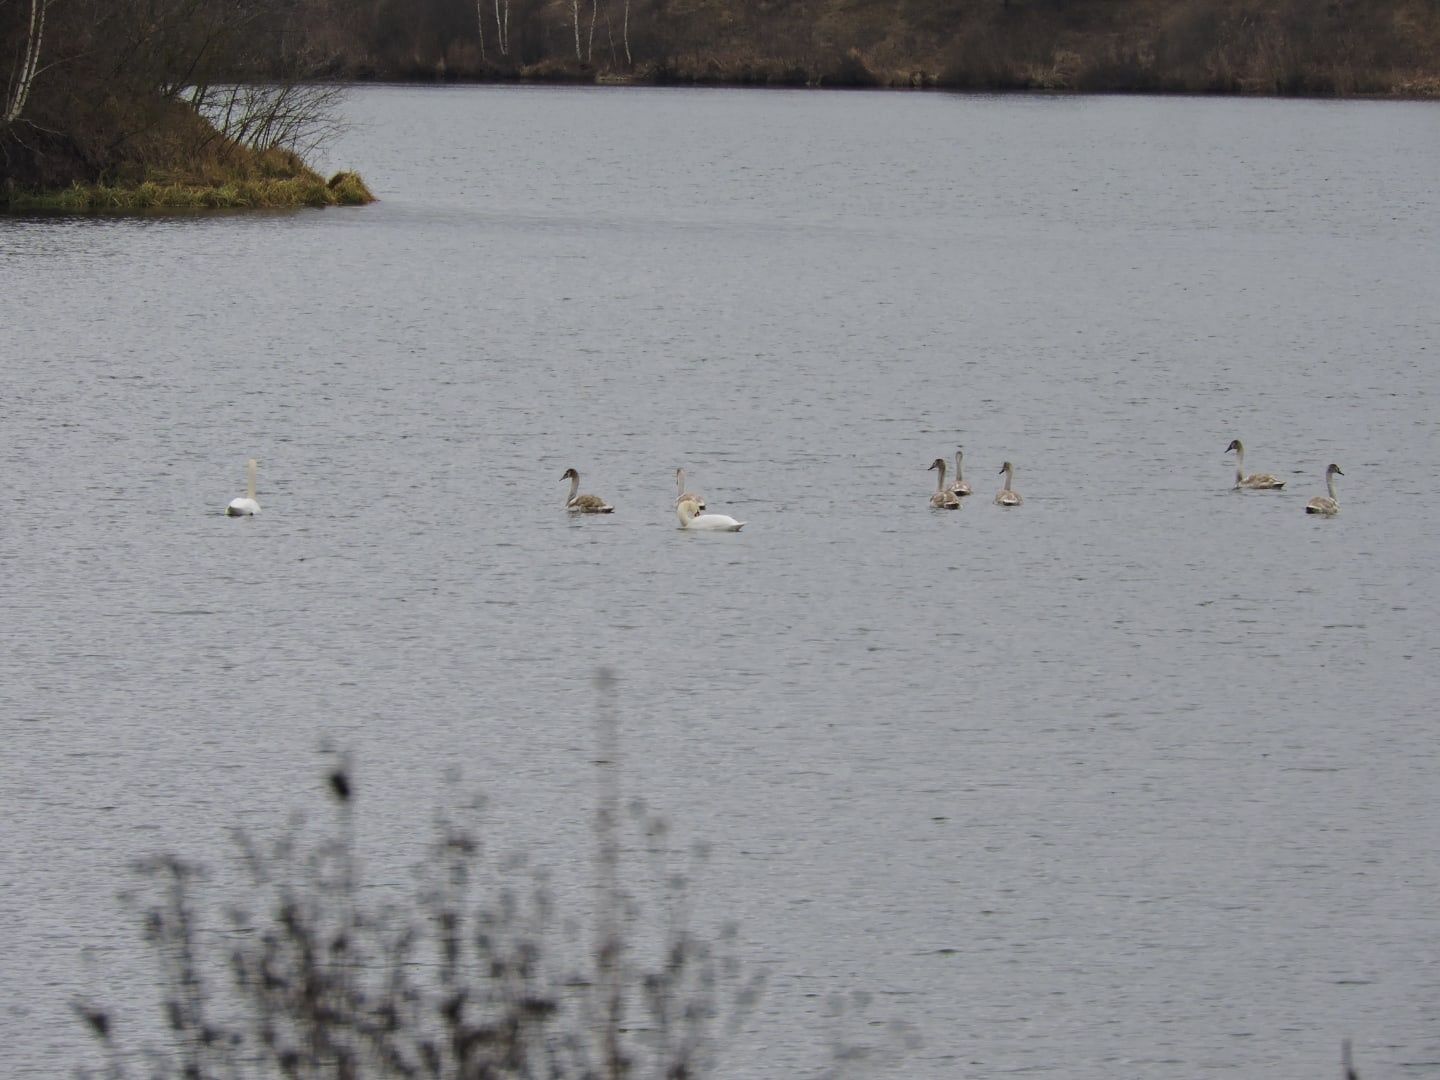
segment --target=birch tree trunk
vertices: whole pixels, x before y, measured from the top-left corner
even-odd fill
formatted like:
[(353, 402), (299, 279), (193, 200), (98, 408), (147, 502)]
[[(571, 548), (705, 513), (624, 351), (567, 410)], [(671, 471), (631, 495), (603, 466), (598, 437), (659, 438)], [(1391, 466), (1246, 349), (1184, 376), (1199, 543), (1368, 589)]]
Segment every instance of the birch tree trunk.
[(592, 10), (588, 37), (586, 49), (586, 63), (593, 62), (593, 44), (597, 20), (599, 0), (591, 0), (592, 4)]
[(486, 61), (485, 38), (483, 27), (483, 0), (476, 0), (477, 34), (478, 32), (480, 52), (482, 63)]
[(622, 37), (626, 59), (627, 67), (633, 68), (633, 58), (631, 52), (628, 33), (629, 27), (631, 0), (625, 0), (622, 28)]
[(571, 0), (572, 6), (572, 14), (574, 30), (574, 38), (575, 54), (577, 62), (582, 61), (579, 15), (580, 15), (579, 8), (580, 0)]
[(510, 0), (503, 0), (503, 14), (502, 10), (502, 0), (495, 0), (495, 14), (497, 26), (497, 34), (501, 56), (509, 56), (509, 36), (508, 29), (510, 6)]
[(10, 91), (3, 117), (4, 124), (12, 123), (19, 118), (26, 104), (38, 68), (44, 33), (44, 23), (49, 0), (31, 0), (31, 11), (24, 58)]

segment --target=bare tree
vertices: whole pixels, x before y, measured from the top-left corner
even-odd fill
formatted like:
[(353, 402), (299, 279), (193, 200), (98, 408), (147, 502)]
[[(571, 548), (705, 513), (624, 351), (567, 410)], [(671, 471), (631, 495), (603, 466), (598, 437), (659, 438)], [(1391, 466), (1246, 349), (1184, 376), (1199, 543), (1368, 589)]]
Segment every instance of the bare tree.
[(224, 137), (261, 151), (277, 148), (293, 151), (303, 158), (317, 150), (339, 133), (338, 108), (346, 90), (341, 85), (287, 82), (267, 84), (232, 84), (206, 88), (203, 95), (192, 98), (192, 103)]
[(31, 0), (29, 25), (26, 37), (24, 56), (18, 69), (12, 73), (7, 90), (3, 122), (11, 125), (20, 118), (28, 99), (32, 85), (39, 70), (39, 63), (44, 36), (46, 14), (51, 0)]
[(503, 8), (501, 0), (495, 0), (495, 13), (500, 52), (502, 56), (508, 56), (510, 47), (509, 25), (510, 21), (510, 0), (503, 0)]
[[(304, 155), (334, 135), (340, 88), (307, 81), (316, 59), (299, 30), (307, 0), (0, 0), (0, 182), (52, 187), (136, 177), (163, 158), (167, 170), (195, 163), (225, 138), (262, 150), (280, 147)], [(183, 110), (196, 112), (218, 127), (184, 122)], [(45, 73), (63, 68), (64, 80)]]

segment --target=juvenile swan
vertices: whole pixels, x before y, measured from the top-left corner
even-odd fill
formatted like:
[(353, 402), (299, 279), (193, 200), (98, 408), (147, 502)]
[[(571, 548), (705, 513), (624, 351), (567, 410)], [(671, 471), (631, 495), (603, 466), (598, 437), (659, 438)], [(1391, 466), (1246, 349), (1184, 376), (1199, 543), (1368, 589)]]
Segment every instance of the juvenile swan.
[(1338, 465), (1332, 463), (1327, 468), (1325, 476), (1327, 491), (1327, 496), (1314, 496), (1307, 503), (1305, 509), (1306, 513), (1333, 516), (1338, 514), (1339, 508), (1336, 492), (1334, 477), (1344, 475)]
[(950, 485), (950, 489), (957, 497), (964, 497), (972, 494), (971, 486), (964, 481), (962, 468), (963, 452), (962, 448), (957, 448), (955, 456), (955, 481)]
[(566, 509), (571, 512), (586, 513), (612, 513), (614, 508), (599, 497), (591, 494), (577, 495), (580, 481), (578, 472), (573, 468), (568, 468), (562, 476), (562, 480), (569, 479), (571, 483), (570, 491), (566, 502)]
[(1237, 454), (1235, 489), (1280, 489), (1284, 487), (1286, 482), (1270, 474), (1259, 473), (1248, 476), (1244, 476), (1244, 445), (1238, 438), (1233, 440), (1226, 449), (1226, 453), (1233, 451)]
[(703, 496), (685, 491), (685, 469), (681, 467), (676, 469), (677, 491), (676, 506), (687, 500), (694, 502), (701, 511), (707, 507)]
[(946, 464), (943, 458), (937, 458), (927, 470), (938, 470), (937, 491), (930, 496), (930, 505), (935, 508), (954, 509), (960, 508), (959, 499), (955, 493), (946, 487)]
[(994, 496), (994, 503), (1003, 506), (1020, 506), (1023, 502), (1022, 496), (1012, 489), (1014, 467), (1011, 462), (1007, 461), (1001, 466), (1000, 473), (1006, 476), (1004, 488)]
[(256, 459), (248, 459), (247, 464), (247, 476), (246, 495), (233, 500), (226, 506), (226, 516), (251, 516), (259, 513), (261, 508), (256, 498), (256, 485), (257, 463)]
[(705, 514), (697, 516), (699, 508), (698, 504), (691, 499), (684, 499), (678, 504), (677, 513), (681, 529), (707, 531), (740, 531), (746, 523), (722, 514)]

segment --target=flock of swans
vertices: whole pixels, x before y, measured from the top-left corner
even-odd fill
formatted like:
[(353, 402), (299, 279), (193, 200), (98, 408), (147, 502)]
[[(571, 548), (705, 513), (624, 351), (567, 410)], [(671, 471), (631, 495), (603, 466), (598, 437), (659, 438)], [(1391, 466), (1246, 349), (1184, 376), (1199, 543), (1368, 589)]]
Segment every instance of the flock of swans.
[[(681, 529), (697, 531), (740, 531), (746, 523), (722, 514), (705, 513), (706, 503), (702, 495), (686, 490), (685, 470), (677, 467), (675, 508)], [(952, 510), (961, 508), (961, 498), (972, 495), (972, 488), (963, 476), (963, 448), (957, 448), (955, 455), (955, 480), (947, 484), (947, 464), (944, 458), (936, 458), (927, 469), (937, 471), (937, 490), (928, 498), (931, 507)], [(1234, 488), (1238, 490), (1281, 490), (1286, 482), (1269, 473), (1244, 474), (1245, 448), (1240, 439), (1233, 439), (1224, 452), (1236, 452), (1236, 472)], [(565, 504), (568, 512), (590, 514), (609, 514), (615, 508), (599, 496), (579, 493), (580, 475), (576, 469), (568, 468), (560, 478), (571, 482)], [(1340, 512), (1334, 477), (1344, 475), (1338, 465), (1331, 463), (1325, 471), (1326, 494), (1312, 497), (1304, 507), (1307, 514), (1334, 516)], [(253, 516), (261, 511), (256, 495), (257, 460), (248, 459), (246, 494), (231, 501), (226, 508), (226, 516)], [(1013, 487), (1014, 465), (1006, 460), (999, 471), (1005, 478), (1004, 487), (994, 495), (993, 503), (1003, 507), (1022, 506), (1023, 498)]]
[[(1239, 438), (1231, 441), (1225, 452), (1236, 452), (1236, 470), (1234, 490), (1279, 490), (1284, 488), (1286, 482), (1269, 473), (1254, 473), (1247, 475), (1244, 470), (1245, 447)], [(1334, 516), (1340, 513), (1334, 478), (1344, 474), (1337, 464), (1331, 463), (1325, 471), (1326, 496), (1317, 495), (1308, 500), (1305, 507), (1305, 513), (1326, 516)]]
[[(926, 471), (937, 471), (937, 491), (930, 496), (930, 506), (943, 509), (960, 509), (960, 499), (973, 493), (970, 484), (963, 479), (963, 448), (957, 448), (955, 456), (955, 480), (947, 485), (947, 462), (942, 458), (935, 459)], [(997, 505), (1009, 507), (1023, 505), (1023, 497), (1013, 489), (1014, 465), (1009, 461), (1005, 461), (1000, 470), (1000, 474), (1006, 477), (1004, 486), (995, 496), (993, 502)]]
[[(963, 451), (957, 447), (955, 458), (955, 481), (946, 485), (947, 464), (944, 458), (936, 458), (927, 469), (937, 472), (937, 489), (929, 498), (931, 507), (951, 510), (961, 508), (961, 498), (972, 493), (971, 486), (963, 479)], [(1240, 439), (1233, 439), (1224, 452), (1236, 452), (1236, 475), (1234, 488), (1240, 490), (1281, 490), (1286, 482), (1269, 473), (1246, 474), (1244, 470), (1244, 446)], [(1332, 463), (1327, 468), (1325, 475), (1327, 494), (1312, 497), (1305, 506), (1305, 513), (1331, 516), (1338, 514), (1339, 505), (1335, 487), (1335, 476), (1344, 475), (1338, 465)], [(999, 472), (1006, 477), (1004, 486), (994, 497), (994, 504), (1007, 507), (1022, 506), (1023, 498), (1013, 487), (1014, 465), (1006, 460)]]
[[(705, 513), (706, 503), (702, 495), (686, 491), (685, 472), (684, 468), (676, 468), (677, 495), (675, 502), (677, 516), (681, 529), (697, 531), (740, 531), (746, 523), (725, 515)], [(578, 493), (580, 481), (578, 471), (570, 467), (560, 478), (571, 480), (571, 487), (565, 503), (566, 509), (573, 513), (612, 513), (614, 508), (598, 496)]]

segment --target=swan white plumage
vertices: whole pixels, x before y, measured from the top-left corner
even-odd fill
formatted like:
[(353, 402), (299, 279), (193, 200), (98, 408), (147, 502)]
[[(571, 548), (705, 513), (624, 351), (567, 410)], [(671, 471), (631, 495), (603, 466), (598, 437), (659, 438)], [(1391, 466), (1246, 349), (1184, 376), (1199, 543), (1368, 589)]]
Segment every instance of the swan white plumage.
[(943, 458), (936, 458), (926, 471), (938, 470), (937, 489), (930, 497), (929, 502), (933, 508), (958, 509), (961, 505), (958, 496), (946, 487), (946, 464)]
[(1248, 476), (1244, 475), (1244, 445), (1239, 438), (1233, 440), (1226, 449), (1226, 453), (1233, 451), (1237, 453), (1235, 489), (1277, 490), (1283, 488), (1286, 482), (1270, 474), (1259, 473)]
[(685, 469), (681, 467), (676, 469), (677, 490), (678, 494), (675, 503), (677, 508), (682, 501), (693, 501), (701, 511), (705, 510), (706, 503), (702, 495), (685, 491)]
[(1307, 503), (1305, 508), (1306, 514), (1317, 514), (1327, 516), (1333, 516), (1339, 513), (1339, 508), (1334, 479), (1335, 476), (1344, 475), (1338, 465), (1332, 463), (1327, 468), (1325, 476), (1327, 491), (1327, 496), (1314, 496)]
[(567, 510), (580, 513), (612, 513), (614, 508), (599, 497), (591, 494), (577, 495), (580, 481), (578, 472), (573, 468), (568, 468), (562, 476), (561, 480), (570, 479), (571, 487), (566, 503)]
[(1006, 476), (1004, 488), (996, 494), (994, 500), (995, 504), (1003, 506), (1020, 506), (1023, 502), (1022, 496), (1012, 489), (1014, 467), (1011, 462), (1007, 461), (1001, 466), (1000, 473)]
[(256, 481), (258, 462), (254, 459), (248, 459), (247, 464), (247, 476), (246, 495), (233, 500), (226, 506), (226, 516), (252, 516), (259, 513), (261, 508), (256, 498)]
[(677, 514), (681, 529), (707, 531), (740, 531), (746, 523), (723, 514), (698, 514), (699, 507), (692, 499), (681, 500), (677, 508)]
[(964, 497), (972, 494), (972, 487), (964, 481), (962, 468), (963, 452), (962, 448), (957, 448), (955, 456), (955, 480), (950, 484), (950, 489), (957, 497)]

